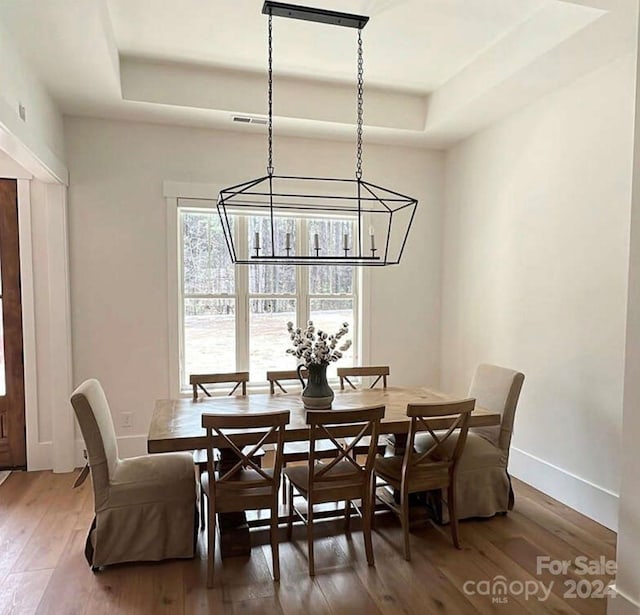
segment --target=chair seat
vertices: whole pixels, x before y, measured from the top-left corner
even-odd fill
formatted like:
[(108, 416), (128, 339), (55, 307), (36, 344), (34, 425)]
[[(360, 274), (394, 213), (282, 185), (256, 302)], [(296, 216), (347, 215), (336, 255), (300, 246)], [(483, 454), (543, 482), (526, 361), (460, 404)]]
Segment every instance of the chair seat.
[(189, 453), (165, 453), (119, 460), (109, 484), (109, 496), (104, 508), (111, 508), (131, 506), (148, 503), (186, 501), (194, 501), (195, 476), (192, 458)]
[[(265, 481), (264, 477), (256, 471), (251, 469), (241, 469), (234, 476), (234, 486), (226, 486), (224, 482), (216, 482), (215, 512), (231, 512), (267, 508), (271, 507), (274, 494), (272, 487), (268, 485), (257, 487), (249, 484), (254, 481)], [(203, 472), (201, 479), (202, 488), (207, 497), (211, 497), (210, 490), (210, 481), (208, 472)], [(273, 469), (264, 469), (266, 475), (273, 477)], [(246, 482), (247, 486), (239, 485), (238, 483)], [(220, 473), (216, 472), (216, 480)]]
[[(324, 474), (324, 478), (333, 480), (324, 484), (315, 484), (313, 503), (319, 503), (329, 501), (336, 501), (360, 498), (362, 491), (362, 479), (365, 472), (355, 467), (350, 461), (342, 460)], [(308, 500), (309, 465), (288, 467), (283, 470), (284, 473), (300, 493)], [(326, 465), (318, 462), (313, 470), (317, 473)]]
[[(283, 457), (285, 463), (308, 460), (310, 452), (310, 446), (309, 442), (285, 442), (284, 446)], [(325, 439), (323, 440), (317, 440), (314, 449), (316, 456), (320, 458), (332, 458), (338, 456), (338, 450), (331, 440)]]
[[(444, 487), (449, 484), (449, 472), (450, 464), (446, 462), (440, 462), (434, 459), (433, 463), (413, 471), (408, 487), (409, 493)], [(391, 457), (376, 458), (375, 463), (375, 474), (384, 480), (396, 489), (400, 489), (402, 477), (403, 456), (389, 456)]]
[[(480, 435), (469, 431), (461, 457), (458, 463), (457, 471), (460, 473), (470, 469), (477, 470), (482, 468), (506, 466), (506, 456), (504, 452), (496, 446)], [(414, 447), (417, 452), (423, 452), (429, 449), (433, 445), (434, 441), (431, 435), (427, 433), (417, 434), (415, 440)], [(452, 451), (457, 442), (457, 434), (454, 434), (444, 443), (443, 448), (448, 454)]]

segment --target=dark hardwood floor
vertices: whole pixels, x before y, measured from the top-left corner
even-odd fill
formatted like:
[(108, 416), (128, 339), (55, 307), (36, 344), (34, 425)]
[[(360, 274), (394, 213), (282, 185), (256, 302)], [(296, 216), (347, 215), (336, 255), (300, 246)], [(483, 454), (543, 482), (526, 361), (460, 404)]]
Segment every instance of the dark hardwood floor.
[[(141, 614), (271, 614), (451, 614), (502, 613), (605, 614), (606, 599), (569, 597), (565, 594), (575, 584), (583, 596), (610, 582), (607, 576), (580, 575), (574, 560), (583, 555), (589, 560), (614, 559), (616, 534), (516, 480), (516, 509), (509, 515), (482, 521), (461, 522), (462, 551), (453, 548), (448, 528), (425, 523), (412, 534), (412, 563), (404, 562), (401, 545), (402, 537), (397, 518), (385, 513), (377, 515), (374, 537), (375, 568), (367, 567), (359, 524), (354, 521), (350, 538), (342, 534), (342, 522), (327, 521), (319, 527), (316, 545), (316, 578), (308, 578), (304, 528), (296, 528), (293, 543), (281, 542), (281, 583), (273, 584), (270, 574), (270, 553), (265, 532), (255, 532), (251, 557), (217, 560), (217, 588), (206, 590), (206, 537), (201, 533), (199, 558), (192, 560), (118, 566), (93, 574), (83, 556), (84, 540), (93, 516), (90, 480), (77, 490), (71, 489), (76, 474), (14, 473), (0, 486), (0, 615), (57, 614), (61, 615), (114, 613)], [(536, 563), (538, 555), (573, 562), (565, 575), (537, 574)], [(486, 595), (496, 577), (503, 577), (508, 586), (508, 595)], [(543, 600), (540, 585), (554, 583), (547, 599)], [(525, 598), (524, 588), (538, 592)]]

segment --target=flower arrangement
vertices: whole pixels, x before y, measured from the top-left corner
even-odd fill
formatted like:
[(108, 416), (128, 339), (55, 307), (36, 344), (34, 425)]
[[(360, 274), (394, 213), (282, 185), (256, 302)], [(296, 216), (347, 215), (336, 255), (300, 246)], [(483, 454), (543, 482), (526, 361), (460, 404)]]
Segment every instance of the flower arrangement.
[(332, 335), (319, 329), (316, 331), (313, 321), (309, 321), (305, 329), (295, 328), (292, 322), (287, 322), (287, 327), (293, 346), (285, 352), (294, 356), (307, 367), (311, 365), (327, 365), (331, 362), (339, 360), (352, 344), (352, 340), (346, 340), (339, 346), (340, 341), (348, 332), (348, 323), (344, 322), (338, 332)]

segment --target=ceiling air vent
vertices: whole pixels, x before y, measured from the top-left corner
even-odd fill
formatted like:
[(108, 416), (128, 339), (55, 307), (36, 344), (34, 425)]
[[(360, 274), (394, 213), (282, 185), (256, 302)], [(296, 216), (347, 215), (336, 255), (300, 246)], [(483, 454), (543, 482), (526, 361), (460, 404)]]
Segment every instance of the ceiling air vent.
[(247, 124), (251, 124), (266, 125), (267, 123), (267, 119), (262, 117), (243, 116), (239, 115), (232, 115), (232, 121), (234, 122)]

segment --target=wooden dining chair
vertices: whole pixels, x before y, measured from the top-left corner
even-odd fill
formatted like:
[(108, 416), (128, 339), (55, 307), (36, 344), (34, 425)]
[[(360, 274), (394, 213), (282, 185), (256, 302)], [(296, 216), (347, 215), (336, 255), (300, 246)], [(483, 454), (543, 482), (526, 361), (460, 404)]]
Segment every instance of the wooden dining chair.
[(204, 386), (208, 384), (224, 384), (229, 383), (236, 384), (228, 394), (230, 396), (234, 394), (239, 387), (241, 387), (242, 395), (246, 395), (246, 387), (249, 380), (249, 372), (243, 372), (222, 373), (202, 374), (190, 374), (189, 381), (193, 389), (193, 400), (197, 401), (199, 397), (199, 392), (203, 392), (208, 397), (212, 397), (211, 392)]
[[(463, 451), (467, 435), (470, 415), (475, 406), (475, 398), (452, 402), (429, 402), (407, 405), (407, 416), (411, 419), (406, 447), (404, 455), (379, 458), (375, 459), (375, 471), (378, 478), (400, 493), (400, 501), (398, 505), (393, 498), (380, 498), (380, 500), (400, 516), (404, 539), (404, 558), (410, 562), (409, 523), (409, 497), (410, 493), (447, 489), (447, 502), (451, 526), (452, 539), (456, 548), (460, 548), (458, 533), (458, 519), (456, 509), (456, 475), (457, 465)], [(423, 452), (415, 451), (414, 446), (416, 433), (424, 428), (433, 438), (433, 445)], [(452, 423), (446, 431), (435, 431), (431, 419), (451, 416)]]
[[(389, 366), (358, 366), (356, 367), (346, 367), (337, 369), (337, 373), (340, 379), (340, 386), (341, 390), (345, 389), (345, 381), (353, 390), (358, 389), (349, 378), (360, 377), (377, 377), (369, 386), (368, 389), (373, 389), (381, 380), (383, 389), (387, 389), (387, 379), (390, 374), (390, 370)], [(363, 455), (367, 453), (369, 441), (364, 437), (360, 444), (352, 449), (354, 455)], [(384, 455), (386, 447), (386, 443), (378, 444), (378, 454)], [(350, 445), (350, 438), (345, 438), (346, 445)]]
[[(313, 532), (314, 514), (314, 505), (326, 502), (345, 501), (345, 528), (348, 533), (352, 506), (363, 519), (363, 532), (367, 561), (370, 566), (374, 566), (374, 558), (371, 534), (374, 498), (372, 497), (374, 465), (379, 426), (385, 412), (384, 405), (352, 410), (335, 410), (307, 411), (307, 422), (309, 426), (309, 464), (284, 468), (284, 474), (288, 482), (289, 506), (288, 537), (291, 541), (294, 515), (298, 515), (307, 527), (309, 575), (313, 577), (315, 573)], [(361, 428), (350, 447), (344, 448), (335, 436), (336, 430), (350, 424), (357, 424)], [(321, 461), (316, 454), (316, 444), (326, 438), (332, 443), (336, 451), (336, 458), (329, 460)], [(369, 450), (365, 462), (361, 464), (351, 456), (351, 450), (366, 435), (370, 436)], [(306, 516), (294, 506), (294, 488), (307, 502)], [(355, 503), (356, 499), (361, 501), (360, 508)]]
[(376, 379), (372, 382), (368, 388), (373, 389), (382, 378), (383, 388), (387, 388), (387, 379), (390, 374), (390, 370), (389, 366), (357, 366), (355, 367), (343, 367), (337, 369), (337, 374), (340, 380), (340, 386), (341, 390), (345, 390), (345, 381), (353, 389), (357, 388), (350, 379), (357, 377), (376, 377)]
[[(282, 446), (285, 426), (289, 421), (289, 410), (257, 414), (243, 415), (221, 414), (202, 414), (202, 427), (206, 429), (207, 447), (207, 470), (201, 477), (203, 490), (208, 499), (208, 544), (207, 587), (213, 587), (214, 577), (216, 514), (223, 513), (267, 509), (271, 511), (270, 533), (273, 567), (273, 580), (279, 581), (278, 518), (278, 496), (282, 467)], [(267, 440), (275, 437), (278, 445), (272, 469), (263, 469), (254, 460), (253, 456)], [(229, 448), (238, 458), (237, 463), (228, 469), (216, 471), (214, 452), (214, 437), (221, 441), (216, 442), (217, 448)], [(247, 447), (248, 435), (246, 429), (258, 432)]]
[[(189, 381), (193, 388), (193, 401), (196, 402), (199, 398), (199, 392), (203, 392), (208, 397), (212, 397), (212, 393), (205, 388), (206, 384), (230, 384), (235, 385), (227, 395), (231, 396), (239, 390), (243, 396), (246, 396), (246, 386), (249, 379), (249, 372), (232, 372), (228, 373), (190, 374)], [(194, 464), (197, 466), (199, 477), (206, 471), (207, 463), (207, 452), (203, 449), (193, 451)], [(201, 486), (200, 493), (200, 527), (204, 530), (206, 516), (204, 495)], [(260, 449), (255, 452), (254, 459), (259, 459), (265, 455), (265, 451)], [(219, 456), (218, 452), (214, 452), (217, 461)]]
[[(283, 454), (283, 467), (287, 467), (288, 464), (299, 462), (306, 462), (309, 458), (309, 442), (286, 442)], [(270, 385), (270, 394), (276, 395), (276, 386), (284, 393), (288, 392), (280, 383), (294, 380), (300, 383), (297, 370), (271, 370), (267, 372), (267, 379)], [(318, 441), (316, 449), (316, 454), (318, 458), (333, 458), (337, 455), (334, 445), (329, 441)], [(282, 496), (283, 504), (287, 504), (287, 493), (283, 486), (283, 491)], [(304, 378), (308, 376), (308, 371), (302, 368), (301, 372)]]
[[(281, 383), (293, 381), (300, 385), (298, 374), (296, 370), (271, 370), (266, 372), (267, 381), (269, 382), (270, 392), (272, 395), (276, 393), (276, 386), (283, 394), (288, 392)], [(308, 372), (305, 368), (301, 370), (303, 377), (308, 377)]]

